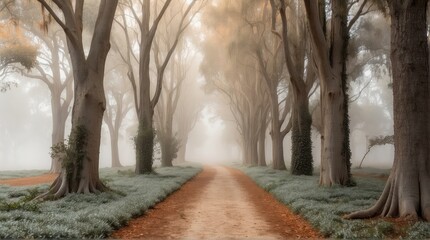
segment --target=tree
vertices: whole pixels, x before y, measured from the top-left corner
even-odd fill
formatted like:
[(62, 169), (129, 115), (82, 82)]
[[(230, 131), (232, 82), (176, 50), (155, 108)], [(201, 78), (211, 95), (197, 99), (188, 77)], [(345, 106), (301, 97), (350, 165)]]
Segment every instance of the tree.
[[(279, 6), (276, 5), (275, 0), (271, 0), (272, 12), (272, 29), (282, 40), (283, 50), (286, 64), (289, 74), (289, 83), (291, 84), (292, 98), (292, 150), (291, 173), (295, 175), (313, 175), (313, 169), (312, 145), (311, 136), (311, 129), (312, 119), (309, 110), (309, 94), (315, 82), (315, 76), (310, 62), (306, 59), (307, 39), (307, 35), (305, 29), (305, 25), (301, 11), (302, 6), (289, 1), (289, 6), (292, 17), (290, 17), (291, 24), (288, 24), (287, 17), (287, 8), (284, 0), (279, 1)], [(282, 26), (281, 34), (276, 32), (276, 21), (277, 16), (276, 11), (278, 11), (281, 18)], [(306, 76), (305, 80), (305, 69), (307, 70)], [(307, 68), (305, 67), (307, 61)]]
[[(193, 17), (196, 13), (187, 19), (187, 17), (198, 0), (194, 0), (187, 5), (185, 10), (180, 15), (176, 34), (173, 42), (165, 56), (164, 60), (156, 63), (157, 72), (156, 81), (155, 92), (152, 97), (151, 90), (151, 78), (150, 74), (151, 52), (156, 32), (162, 18), (172, 1), (168, 0), (164, 2), (160, 11), (150, 27), (151, 5), (151, 0), (144, 0), (136, 5), (133, 1), (129, 0), (124, 3), (123, 16), (123, 21), (117, 21), (124, 32), (126, 36), (127, 40), (131, 40), (128, 28), (128, 21), (125, 17), (125, 12), (129, 11), (132, 16), (132, 20), (138, 25), (138, 35), (141, 39), (136, 43), (139, 47), (139, 52), (137, 57), (134, 53), (134, 43), (127, 42), (127, 51), (132, 53), (122, 53), (124, 61), (129, 64), (129, 77), (132, 82), (133, 89), (135, 94), (135, 100), (139, 124), (137, 136), (135, 137), (136, 151), (136, 174), (142, 174), (152, 172), (154, 136), (153, 121), (154, 109), (159, 100), (162, 88), (162, 84), (164, 73), (172, 55), (176, 48), (182, 34), (189, 25)], [(133, 67), (130, 61), (137, 60), (139, 67), (138, 74), (134, 73)], [(158, 9), (158, 3), (155, 1), (155, 9)], [(140, 8), (140, 13), (135, 10)]]
[[(33, 36), (34, 40), (38, 42), (46, 50), (39, 54), (38, 62), (31, 73), (21, 69), (22, 75), (31, 79), (39, 80), (47, 86), (51, 94), (52, 129), (52, 135), (51, 140), (52, 146), (63, 143), (65, 136), (66, 121), (70, 113), (70, 107), (73, 97), (73, 79), (72, 72), (70, 68), (70, 58), (66, 54), (67, 45), (64, 37), (59, 30), (51, 28), (50, 32), (46, 34), (41, 31), (38, 27), (29, 22), (28, 30)], [(53, 173), (59, 173), (61, 170), (61, 163), (59, 159), (53, 158), (52, 160), (50, 172)]]
[(346, 218), (368, 218), (377, 216), (390, 217), (401, 217), (416, 220), (420, 217), (426, 221), (430, 221), (430, 189), (428, 185), (430, 181), (430, 165), (429, 138), (430, 130), (429, 119), (430, 105), (428, 96), (430, 92), (429, 75), (429, 54), (427, 34), (427, 0), (417, 0), (407, 1), (393, 0), (388, 2), (391, 20), (391, 54), (394, 103), (394, 134), (395, 156), (392, 170), (385, 187), (378, 201), (370, 209), (353, 213)]
[[(98, 172), (101, 131), (101, 127), (106, 103), (103, 85), (106, 58), (110, 48), (110, 36), (113, 20), (118, 2), (117, 0), (100, 0), (98, 11), (89, 51), (85, 51), (83, 40), (83, 30), (84, 0), (53, 0), (51, 4), (44, 0), (37, 0), (42, 4), (44, 11), (48, 12), (50, 17), (44, 15), (44, 19), (47, 23), (52, 18), (61, 26), (66, 34), (73, 72), (75, 90), (72, 114), (72, 128), (67, 147), (60, 148), (62, 157), (62, 172), (54, 182), (47, 193), (41, 196), (43, 198), (52, 196), (58, 198), (71, 193), (92, 193), (106, 190), (106, 186), (100, 181)], [(62, 17), (54, 10), (54, 5), (62, 12)]]
[(170, 64), (170, 74), (166, 75), (170, 78), (163, 80), (163, 91), (159, 102), (156, 108), (155, 117), (156, 121), (155, 121), (157, 136), (159, 140), (162, 154), (162, 158), (161, 162), (163, 167), (172, 166), (173, 159), (177, 157), (177, 153), (179, 149), (179, 143), (180, 139), (177, 138), (173, 128), (174, 115), (176, 111), (183, 87), (183, 84), (187, 76), (188, 69), (187, 68), (189, 51), (184, 50), (185, 45), (179, 48), (172, 60)]
[[(204, 48), (205, 56), (200, 68), (207, 82), (206, 89), (216, 91), (222, 95), (226, 101), (240, 137), (240, 144), (242, 148), (243, 164), (248, 165), (266, 165), (265, 158), (265, 150), (261, 145), (265, 143), (268, 114), (270, 110), (270, 97), (268, 89), (261, 73), (263, 69), (271, 72), (273, 64), (266, 69), (266, 55), (262, 56), (264, 67), (261, 67), (254, 54), (258, 48), (257, 41), (263, 43), (259, 41), (263, 31), (265, 21), (260, 19), (267, 17), (259, 1), (237, 1), (231, 4), (213, 5), (208, 14), (209, 18), (205, 22), (213, 31), (209, 32), (206, 39)], [(274, 74), (277, 81), (275, 87), (276, 102), (275, 107), (279, 110), (278, 96), (279, 70)], [(282, 70), (277, 64), (273, 69)], [(268, 53), (268, 59), (272, 60), (272, 55)], [(283, 158), (275, 158), (283, 163)], [(262, 136), (264, 131), (264, 139)]]
[(112, 167), (122, 167), (120, 160), (118, 143), (120, 136), (120, 129), (125, 118), (133, 106), (131, 97), (130, 90), (126, 84), (125, 85), (124, 73), (118, 69), (113, 69), (110, 73), (111, 76), (109, 80), (108, 84), (106, 84), (107, 100), (107, 105), (103, 120), (108, 128), (110, 136), (111, 146), (111, 159)]
[[(0, 21), (0, 91), (2, 92), (8, 90), (11, 86), (17, 84), (6, 79), (11, 73), (17, 73), (16, 66), (21, 66), (28, 71), (36, 65), (38, 53), (38, 47), (31, 43), (27, 37), (23, 33), (19, 21), (13, 18), (6, 21), (7, 22)], [(9, 2), (4, 4), (3, 8), (0, 4), (0, 9), (12, 7), (13, 2)]]
[[(314, 56), (318, 70), (318, 75), (320, 79), (320, 84), (321, 98), (320, 102), (321, 116), (321, 158), (320, 185), (327, 186), (338, 184), (346, 186), (353, 184), (350, 172), (350, 168), (351, 164), (350, 160), (351, 154), (349, 143), (349, 125), (347, 83), (346, 67), (348, 42), (350, 29), (361, 15), (365, 14), (364, 8), (368, 2), (367, 0), (350, 2), (342, 0), (333, 0), (331, 3), (331, 21), (329, 39), (326, 38), (325, 9), (326, 5), (324, 0), (316, 1), (304, 0), (305, 6), (310, 32)], [(357, 11), (348, 22), (348, 15), (353, 6), (359, 3), (361, 4)]]

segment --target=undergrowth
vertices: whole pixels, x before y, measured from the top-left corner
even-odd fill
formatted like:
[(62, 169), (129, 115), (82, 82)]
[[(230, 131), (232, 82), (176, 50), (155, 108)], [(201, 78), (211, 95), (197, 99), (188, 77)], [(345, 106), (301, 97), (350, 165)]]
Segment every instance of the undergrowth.
[[(241, 167), (240, 169), (252, 178), (261, 187), (272, 194), (281, 202), (285, 204), (294, 212), (302, 216), (314, 226), (324, 237), (335, 238), (357, 239), (382, 238), (392, 238), (395, 231), (395, 227), (392, 223), (388, 222), (383, 219), (359, 220), (344, 220), (342, 216), (353, 211), (364, 209), (372, 206), (379, 197), (383, 189), (385, 183), (378, 179), (357, 179), (357, 186), (348, 188), (339, 186), (329, 187), (318, 187), (318, 176), (294, 176), (285, 171), (274, 170), (266, 167)], [(403, 231), (402, 237), (414, 239), (426, 239), (430, 238), (430, 223), (419, 222)]]
[(105, 169), (101, 171), (101, 177), (113, 191), (96, 194), (72, 194), (58, 200), (41, 202), (33, 199), (38, 193), (47, 191), (48, 185), (41, 185), (36, 187), (12, 187), (0, 186), (0, 239), (47, 238), (100, 238), (107, 237), (112, 231), (125, 225), (130, 219), (141, 215), (148, 209), (164, 199), (189, 179), (198, 173), (201, 169), (190, 167), (172, 167), (156, 169), (157, 174), (149, 175), (134, 175), (129, 169), (121, 170)]

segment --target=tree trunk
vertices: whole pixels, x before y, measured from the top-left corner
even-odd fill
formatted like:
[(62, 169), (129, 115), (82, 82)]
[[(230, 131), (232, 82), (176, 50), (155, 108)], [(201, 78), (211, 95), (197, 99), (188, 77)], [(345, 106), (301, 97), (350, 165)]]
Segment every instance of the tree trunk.
[[(51, 92), (52, 96), (51, 97), (51, 106), (53, 126), (52, 133), (52, 146), (55, 146), (60, 143), (63, 143), (65, 138), (65, 127), (67, 116), (63, 117), (65, 115), (62, 111), (60, 94), (54, 93), (56, 92)], [(52, 157), (50, 173), (60, 173), (61, 171), (61, 163), (59, 158), (57, 157)]]
[(271, 132), (272, 146), (272, 153), (273, 169), (281, 170), (285, 170), (286, 168), (284, 160), (283, 147), (283, 137), (280, 131), (281, 126), (279, 118), (279, 110), (278, 105), (276, 100), (276, 104), (272, 104), (271, 109), (272, 107), (272, 128)]
[(311, 129), (312, 119), (309, 111), (308, 102), (308, 98), (306, 92), (304, 92), (299, 96), (295, 96), (295, 100), (293, 104), (292, 129), (292, 151), (291, 170), (290, 170), (293, 175), (313, 175), (313, 163), (312, 150)]
[(257, 166), (258, 164), (258, 138), (253, 133), (254, 137), (250, 140), (250, 159), (251, 166)]
[(394, 114), (394, 135), (395, 155), (393, 167), (384, 190), (379, 199), (373, 207), (367, 210), (353, 213), (346, 218), (368, 218), (377, 216), (390, 217), (402, 217), (415, 220), (420, 217), (430, 222), (430, 184), (429, 135), (429, 71), (426, 15), (428, 0), (407, 1), (394, 0), (389, 2), (391, 21), (391, 57), (393, 76)]
[(186, 150), (186, 146), (188, 141), (188, 137), (187, 137), (183, 139), (181, 139), (181, 143), (179, 147), (178, 156), (176, 159), (177, 159), (177, 161), (182, 163), (185, 162)]
[(115, 129), (114, 131), (115, 132), (110, 134), (111, 146), (111, 154), (112, 160), (111, 158), (112, 167), (122, 167), (122, 165), (119, 158), (119, 150), (118, 146), (119, 134), (119, 129)]
[(304, 0), (314, 49), (314, 53), (317, 60), (319, 75), (321, 82), (321, 115), (322, 121), (321, 144), (321, 160), (320, 185), (325, 186), (337, 185), (337, 184), (345, 186), (351, 184), (351, 179), (348, 171), (350, 162), (349, 155), (349, 140), (349, 136), (345, 119), (347, 115), (345, 102), (347, 101), (344, 94), (345, 88), (343, 80), (346, 79), (345, 71), (346, 51), (346, 46), (348, 37), (347, 20), (348, 10), (346, 1), (342, 0), (334, 0), (331, 5), (332, 9), (332, 14), (331, 35), (330, 42), (327, 42), (324, 30), (325, 26), (321, 22), (320, 14), (322, 10), (318, 8), (318, 2), (310, 0)]
[(99, 157), (101, 132), (101, 128), (105, 106), (105, 97), (103, 87), (103, 73), (100, 74), (94, 71), (88, 70), (88, 76), (80, 78), (75, 83), (75, 98), (73, 107), (72, 122), (72, 130), (69, 140), (69, 153), (63, 160), (63, 169), (59, 177), (55, 180), (47, 194), (42, 195), (42, 197), (51, 197), (58, 198), (70, 193), (93, 193), (103, 191), (107, 189), (100, 180), (98, 171), (99, 165)]
[(267, 166), (266, 159), (266, 155), (265, 157), (266, 152), (265, 148), (266, 134), (266, 128), (265, 119), (261, 120), (263, 121), (262, 126), (259, 134), (258, 147), (258, 166)]
[[(346, 185), (349, 181), (347, 166), (342, 155), (342, 151), (344, 136), (344, 131), (343, 127), (344, 125), (343, 118), (345, 109), (344, 108), (344, 96), (342, 90), (337, 87), (330, 90), (327, 89), (322, 91), (322, 111), (323, 131), (321, 135), (322, 158), (321, 159), (320, 185), (326, 186), (330, 186), (335, 184)], [(339, 85), (341, 85), (341, 79), (340, 78), (334, 78)], [(320, 85), (323, 88), (327, 88), (327, 86)]]
[[(106, 58), (110, 48), (110, 42), (109, 42), (113, 20), (118, 2), (118, 0), (100, 1), (95, 30), (92, 37), (91, 47), (86, 57), (82, 39), (82, 15), (79, 15), (79, 8), (75, 16), (71, 5), (54, 3), (64, 12), (71, 13), (65, 16), (65, 22), (63, 26), (68, 39), (68, 47), (72, 62), (75, 89), (74, 94), (74, 102), (72, 114), (72, 129), (67, 147), (63, 153), (64, 157), (62, 166), (63, 168), (60, 174), (51, 186), (48, 192), (39, 197), (44, 198), (50, 197), (57, 198), (62, 197), (70, 193), (94, 193), (107, 190), (107, 188), (100, 180), (98, 171), (99, 167), (99, 160), (101, 129), (106, 103), (103, 84)], [(55, 14), (50, 7), (49, 10), (51, 14)], [(61, 22), (57, 16), (54, 20)], [(41, 3), (46, 5), (46, 2), (41, 1)]]

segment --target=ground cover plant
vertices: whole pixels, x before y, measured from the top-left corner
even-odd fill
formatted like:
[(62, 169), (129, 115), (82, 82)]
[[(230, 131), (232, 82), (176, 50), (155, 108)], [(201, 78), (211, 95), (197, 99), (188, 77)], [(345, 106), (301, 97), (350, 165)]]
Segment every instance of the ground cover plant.
[(0, 238), (100, 238), (107, 237), (113, 230), (125, 225), (131, 218), (141, 215), (147, 210), (164, 199), (202, 169), (198, 167), (183, 166), (179, 167), (157, 168), (156, 174), (142, 175), (135, 175), (131, 168), (113, 169), (101, 169), (101, 178), (113, 191), (96, 194), (72, 194), (62, 199), (53, 201), (38, 202), (32, 199), (39, 194), (47, 190), (49, 186), (48, 184), (28, 187), (11, 187), (0, 184)]
[(344, 220), (342, 216), (353, 211), (360, 210), (372, 206), (380, 195), (384, 187), (385, 182), (375, 178), (356, 178), (357, 186), (353, 187), (342, 187), (338, 186), (330, 187), (318, 187), (318, 176), (294, 176), (285, 171), (274, 170), (266, 167), (238, 167), (249, 176), (261, 187), (275, 196), (281, 202), (285, 204), (296, 213), (301, 215), (307, 220), (326, 237), (333, 238), (359, 239), (368, 238), (390, 238), (400, 236), (405, 238), (418, 239), (425, 239), (430, 238), (430, 223), (422, 222), (418, 222), (411, 225), (405, 225), (400, 228), (393, 223), (385, 219), (355, 220)]

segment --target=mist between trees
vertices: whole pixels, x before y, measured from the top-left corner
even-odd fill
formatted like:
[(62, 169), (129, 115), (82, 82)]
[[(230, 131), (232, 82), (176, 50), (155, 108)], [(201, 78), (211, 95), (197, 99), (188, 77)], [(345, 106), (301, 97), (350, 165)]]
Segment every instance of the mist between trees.
[[(102, 192), (106, 188), (99, 179), (98, 167), (105, 166), (135, 165), (136, 174), (152, 173), (154, 165), (168, 166), (184, 160), (238, 162), (248, 166), (270, 166), (278, 171), (287, 169), (294, 175), (312, 175), (318, 172), (320, 186), (354, 186), (350, 169), (358, 166), (394, 168), (380, 201), (370, 211), (350, 217), (387, 216), (419, 216), (429, 220), (429, 188), (422, 183), (429, 179), (428, 124), (428, 81), (427, 0), (412, 1), (354, 0), (315, 1), (273, 0), (203, 0), (153, 1), (147, 0), (39, 1), (1, 1), (0, 6), (0, 65), (1, 76), (0, 113), (0, 169), (48, 169), (60, 175), (49, 192), (58, 198), (73, 192)], [(416, 195), (412, 200), (400, 193)], [(404, 28), (411, 29), (399, 35), (398, 31)]]

